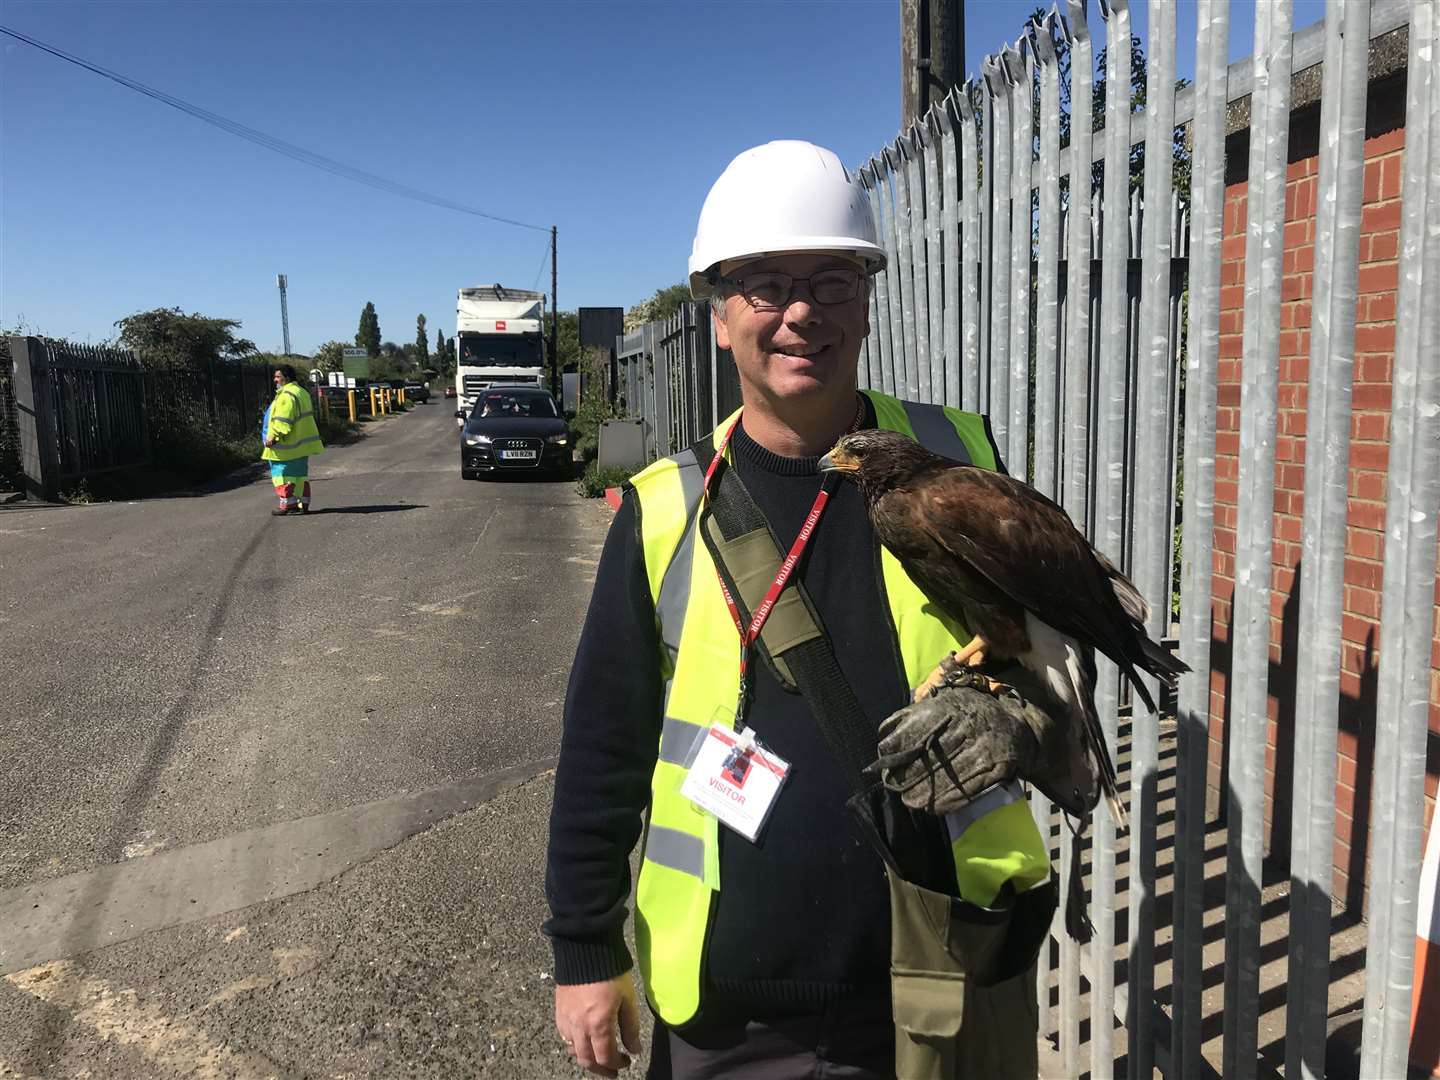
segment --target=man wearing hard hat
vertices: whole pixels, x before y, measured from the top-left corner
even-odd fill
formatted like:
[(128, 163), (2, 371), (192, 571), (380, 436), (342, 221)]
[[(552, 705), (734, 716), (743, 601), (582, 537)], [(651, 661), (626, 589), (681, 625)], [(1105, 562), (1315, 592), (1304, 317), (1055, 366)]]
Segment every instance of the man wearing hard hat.
[(823, 483), (816, 464), (843, 434), (866, 426), (902, 430), (944, 455), (993, 467), (999, 458), (982, 417), (857, 390), (857, 360), (868, 329), (869, 278), (886, 264), (864, 190), (828, 149), (788, 140), (742, 152), (715, 182), (701, 211), (689, 267), (692, 295), (711, 300), (717, 344), (734, 354), (744, 406), (694, 447), (649, 466), (627, 485), (601, 559), (567, 694), (547, 867), (559, 1034), (581, 1067), (613, 1077), (640, 1047), (638, 1001), (624, 933), (632, 848), (641, 841), (634, 938), (647, 1002), (655, 1017), (650, 1076), (837, 1077), (1035, 1075), (1034, 957), (1055, 905), (1047, 850), (1019, 793), (1005, 788), (963, 820), (914, 813), (863, 780), (857, 763), (874, 760), (876, 728), (967, 634), (943, 620), (873, 535), (857, 488)]

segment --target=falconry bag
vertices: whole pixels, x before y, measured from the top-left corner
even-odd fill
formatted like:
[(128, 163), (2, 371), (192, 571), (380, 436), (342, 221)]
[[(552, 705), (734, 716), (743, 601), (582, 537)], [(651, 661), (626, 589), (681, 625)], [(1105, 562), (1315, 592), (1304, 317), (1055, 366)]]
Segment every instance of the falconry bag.
[[(782, 684), (805, 695), (820, 732), (855, 792), (847, 803), (886, 865), (891, 901), (892, 1005), (896, 1028), (896, 1075), (904, 1080), (952, 1080), (958, 1078), (1029, 1080), (1038, 1074), (1035, 960), (1049, 929), (1058, 896), (1055, 879), (1020, 893), (1007, 884), (989, 908), (959, 898), (948, 834), (940, 817), (906, 807), (896, 795), (864, 776), (878, 752), (878, 735), (844, 676), (812, 602), (797, 577), (792, 579), (756, 644)], [(781, 563), (784, 550), (734, 470), (722, 461), (708, 504), (702, 506), (697, 530), (731, 594), (747, 613), (754, 610)], [(716, 452), (708, 436), (694, 445), (696, 460), (705, 461)]]

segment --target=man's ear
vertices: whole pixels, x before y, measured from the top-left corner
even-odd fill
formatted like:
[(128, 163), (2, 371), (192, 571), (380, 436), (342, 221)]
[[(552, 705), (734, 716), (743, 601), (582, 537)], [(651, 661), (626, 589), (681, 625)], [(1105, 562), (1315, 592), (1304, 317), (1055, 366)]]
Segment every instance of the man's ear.
[(731, 345), (728, 332), (728, 328), (724, 316), (711, 305), (711, 311), (717, 346), (724, 349), (730, 349)]

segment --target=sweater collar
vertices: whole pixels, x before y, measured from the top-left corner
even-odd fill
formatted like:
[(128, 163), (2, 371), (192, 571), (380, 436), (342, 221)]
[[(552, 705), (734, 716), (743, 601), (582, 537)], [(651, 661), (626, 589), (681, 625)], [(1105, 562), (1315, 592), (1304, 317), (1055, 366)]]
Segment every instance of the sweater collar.
[[(744, 430), (743, 414), (731, 440), (731, 448), (737, 461), (742, 460), (748, 465), (769, 473), (784, 476), (813, 476), (818, 474), (818, 462), (823, 455), (800, 457), (786, 457), (770, 451), (751, 438)], [(859, 425), (861, 429), (875, 427), (874, 407), (867, 395), (861, 394), (861, 400), (864, 414)]]

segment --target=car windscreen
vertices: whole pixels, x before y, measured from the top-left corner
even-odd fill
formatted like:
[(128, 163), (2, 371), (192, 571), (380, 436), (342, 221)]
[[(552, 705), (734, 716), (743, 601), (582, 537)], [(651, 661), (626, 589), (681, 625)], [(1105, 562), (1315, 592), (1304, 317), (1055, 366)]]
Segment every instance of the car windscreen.
[(557, 418), (559, 414), (552, 398), (546, 394), (521, 394), (490, 391), (483, 394), (476, 400), (472, 418), (511, 417)]

